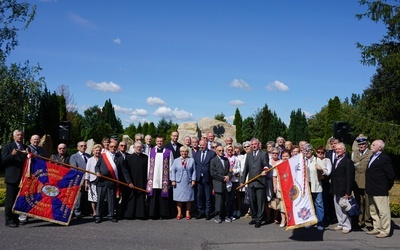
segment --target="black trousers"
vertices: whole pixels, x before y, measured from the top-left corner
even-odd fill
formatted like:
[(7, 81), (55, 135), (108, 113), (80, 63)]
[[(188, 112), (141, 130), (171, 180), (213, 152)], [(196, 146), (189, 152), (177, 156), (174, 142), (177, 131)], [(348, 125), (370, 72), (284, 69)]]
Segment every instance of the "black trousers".
[(19, 222), (18, 218), (18, 214), (14, 214), (12, 211), (12, 208), (18, 194), (19, 190), (19, 185), (18, 183), (12, 184), (6, 183), (6, 191), (5, 210), (5, 219), (6, 225), (11, 223), (15, 223), (18, 224)]

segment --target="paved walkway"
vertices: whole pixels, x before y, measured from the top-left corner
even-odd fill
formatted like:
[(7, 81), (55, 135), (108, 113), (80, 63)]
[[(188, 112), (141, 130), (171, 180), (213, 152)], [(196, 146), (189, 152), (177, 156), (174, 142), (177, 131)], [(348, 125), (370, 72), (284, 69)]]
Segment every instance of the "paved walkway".
[(4, 225), (4, 215), (1, 211), (0, 222), (1, 249), (225, 249), (229, 250), (258, 249), (351, 249), (400, 249), (400, 219), (393, 219), (393, 233), (392, 237), (381, 239), (368, 235), (363, 231), (355, 231), (348, 234), (343, 234), (339, 231), (334, 231), (332, 226), (324, 231), (319, 231), (314, 228), (307, 229), (303, 228), (287, 231), (275, 224), (264, 225), (258, 229), (248, 225), (249, 219), (242, 218), (231, 223), (216, 224), (213, 220), (178, 220), (174, 219), (168, 220), (121, 220), (117, 223), (106, 221), (96, 225), (91, 217), (86, 217), (81, 220), (72, 220), (69, 226), (63, 226), (35, 219), (31, 219), (29, 223), (18, 228), (9, 228)]

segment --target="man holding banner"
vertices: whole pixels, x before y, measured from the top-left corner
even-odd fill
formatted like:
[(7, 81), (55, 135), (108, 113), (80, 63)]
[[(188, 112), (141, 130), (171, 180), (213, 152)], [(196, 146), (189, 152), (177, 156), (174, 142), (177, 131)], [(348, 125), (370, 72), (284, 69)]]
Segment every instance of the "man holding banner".
[(255, 226), (255, 228), (261, 228), (261, 223), (264, 219), (265, 215), (266, 191), (266, 180), (265, 176), (268, 169), (269, 163), (269, 158), (267, 154), (260, 149), (260, 143), (258, 139), (254, 138), (251, 141), (252, 152), (247, 153), (243, 174), (241, 177), (242, 186), (246, 181), (247, 174), (249, 180), (261, 174), (259, 177), (252, 182), (248, 184), (248, 190), (250, 201), (251, 212), (252, 220), (248, 223)]
[(23, 145), (23, 140), (24, 136), (22, 130), (15, 130), (13, 133), (13, 142), (5, 145), (2, 151), (1, 160), (2, 166), (5, 170), (6, 195), (5, 210), (5, 216), (6, 226), (15, 228), (19, 225), (18, 215), (12, 212), (12, 207), (19, 191), (19, 185), (21, 178), (23, 170), (24, 161), (26, 156), (18, 150), (25, 150), (25, 145)]

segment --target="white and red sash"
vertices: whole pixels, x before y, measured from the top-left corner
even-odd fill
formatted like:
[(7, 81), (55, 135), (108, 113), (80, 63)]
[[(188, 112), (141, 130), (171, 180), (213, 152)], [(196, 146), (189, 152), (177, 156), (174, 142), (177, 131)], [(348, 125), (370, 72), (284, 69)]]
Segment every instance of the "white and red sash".
[(107, 167), (111, 174), (114, 179), (118, 180), (118, 172), (117, 167), (114, 161), (110, 152), (104, 152), (103, 154), (102, 152), (103, 158)]
[[(103, 153), (102, 152), (102, 156), (107, 167), (109, 171), (114, 179), (118, 180), (118, 172), (117, 167), (112, 157), (112, 154), (108, 151)], [(119, 195), (119, 188), (118, 183), (116, 183), (116, 187), (117, 195)]]

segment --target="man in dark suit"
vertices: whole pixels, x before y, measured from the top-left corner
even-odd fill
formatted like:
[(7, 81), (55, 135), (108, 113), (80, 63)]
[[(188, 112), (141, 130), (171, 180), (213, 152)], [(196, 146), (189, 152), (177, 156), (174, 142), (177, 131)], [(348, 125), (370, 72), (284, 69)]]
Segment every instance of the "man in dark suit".
[(36, 155), (45, 156), (45, 149), (43, 147), (39, 146), (40, 140), (40, 139), (39, 135), (32, 135), (30, 139), (30, 143), (32, 143), (28, 146), (27, 151), (28, 151)]
[(164, 147), (168, 149), (172, 152), (174, 159), (179, 158), (180, 156), (180, 147), (183, 145), (178, 142), (179, 134), (179, 132), (177, 131), (173, 131), (171, 134), (170, 139), (171, 137), (171, 141), (164, 146)]
[(385, 143), (381, 140), (375, 140), (371, 145), (371, 150), (373, 154), (368, 164), (368, 167), (366, 171), (366, 194), (368, 195), (370, 215), (373, 221), (373, 230), (366, 233), (374, 236), (375, 234), (377, 238), (384, 238), (390, 236), (391, 215), (389, 203), (389, 190), (393, 187), (394, 183), (395, 175), (390, 157), (383, 153)]
[[(120, 196), (116, 198), (115, 207), (117, 214), (118, 217), (123, 217), (122, 210), (121, 206), (120, 205), (123, 199), (124, 195), (127, 196), (130, 191), (129, 188), (120, 186)], [(128, 155), (130, 155), (131, 154), (127, 152), (127, 144), (123, 139), (122, 141), (118, 143), (118, 149), (115, 156), (122, 157), (125, 163), (126, 166), (126, 160)], [(122, 170), (119, 165), (118, 167), (119, 179), (119, 181), (126, 183), (126, 181), (125, 177), (122, 172)], [(136, 140), (135, 142), (137, 141), (141, 142), (141, 139), (140, 140)], [(140, 139), (141, 137), (142, 139), (142, 134), (140, 134)]]
[(67, 148), (66, 144), (62, 143), (60, 143), (57, 148), (58, 153), (56, 154), (51, 155), (50, 158), (51, 160), (63, 163), (69, 164), (70, 159), (70, 155), (67, 152)]
[(19, 184), (22, 176), (24, 161), (26, 157), (25, 155), (17, 150), (24, 150), (27, 148), (23, 144), (23, 138), (24, 136), (22, 130), (15, 130), (13, 133), (13, 142), (5, 145), (2, 151), (1, 165), (5, 170), (6, 196), (5, 205), (5, 225), (11, 227), (18, 227), (19, 222), (18, 215), (12, 212), (12, 208), (19, 191)]
[(210, 171), (210, 164), (211, 160), (216, 156), (215, 152), (211, 150), (208, 150), (207, 145), (207, 141), (203, 139), (199, 142), (199, 148), (200, 150), (196, 153), (194, 157), (196, 169), (197, 194), (197, 200), (198, 214), (196, 219), (206, 218), (206, 220), (211, 220), (212, 204), (212, 191), (213, 187), (212, 183), (212, 179)]
[(342, 234), (346, 234), (350, 232), (352, 228), (351, 217), (346, 214), (345, 208), (341, 207), (339, 204), (340, 199), (344, 196), (347, 200), (350, 197), (354, 187), (354, 182), (355, 170), (354, 165), (350, 158), (345, 157), (346, 149), (343, 143), (340, 142), (336, 144), (336, 149), (335, 149), (337, 157), (332, 167), (330, 192), (335, 197), (333, 198), (335, 211), (338, 222), (337, 226), (334, 227), (335, 230), (342, 230)]
[(268, 170), (269, 162), (269, 158), (266, 152), (262, 151), (260, 147), (260, 143), (258, 139), (254, 138), (251, 141), (252, 152), (247, 153), (243, 174), (241, 177), (241, 184), (245, 183), (247, 175), (249, 180), (260, 174), (263, 174), (254, 181), (248, 184), (248, 191), (250, 200), (250, 204), (252, 220), (248, 223), (251, 225), (255, 224), (256, 229), (260, 227), (265, 215), (266, 191), (266, 170)]
[[(81, 141), (77, 143), (77, 147), (78, 151), (70, 156), (69, 163), (71, 165), (77, 167), (81, 169), (86, 170), (86, 164), (88, 160), (91, 156), (85, 152), (87, 148), (87, 145), (85, 141)], [(81, 214), (85, 207), (88, 207), (87, 190), (86, 192), (84, 186), (82, 186), (78, 195), (76, 203), (75, 202), (74, 214), (79, 220), (82, 216)]]
[(119, 173), (118, 172), (118, 168), (123, 168), (124, 161), (122, 157), (116, 155), (117, 146), (116, 142), (112, 141), (109, 145), (109, 151), (102, 153), (95, 167), (95, 171), (98, 177), (96, 181), (98, 200), (96, 208), (96, 215), (95, 222), (98, 223), (102, 222), (101, 214), (104, 207), (104, 201), (107, 195), (108, 213), (107, 218), (113, 222), (118, 222), (118, 221), (114, 212), (115, 200), (116, 194), (118, 187), (116, 183), (110, 180), (100, 177), (104, 176), (118, 180)]
[[(330, 189), (331, 184), (330, 179), (331, 179), (331, 175), (329, 175), (328, 178), (324, 178), (324, 180), (322, 180), (323, 194), (324, 212), (324, 222), (325, 226), (329, 226), (329, 224), (333, 224), (337, 223), (337, 219), (336, 217), (333, 199), (333, 195), (330, 192), (331, 187)], [(331, 162), (332, 166), (334, 166), (335, 159), (337, 158), (336, 150), (336, 146), (339, 142), (339, 140), (333, 137), (332, 136), (329, 140), (330, 145), (331, 149), (326, 151), (325, 154), (325, 158), (328, 158)], [(351, 159), (350, 154), (346, 151), (344, 155), (344, 157)]]
[(235, 192), (231, 190), (227, 190), (227, 183), (230, 182), (229, 162), (227, 158), (224, 157), (224, 149), (221, 145), (216, 148), (217, 156), (212, 159), (210, 163), (210, 169), (211, 175), (213, 179), (213, 186), (215, 194), (215, 217), (214, 219), (216, 223), (221, 223), (223, 219), (227, 222), (232, 222), (232, 219), (228, 217), (225, 218), (227, 215), (228, 210), (230, 206), (229, 192)]

